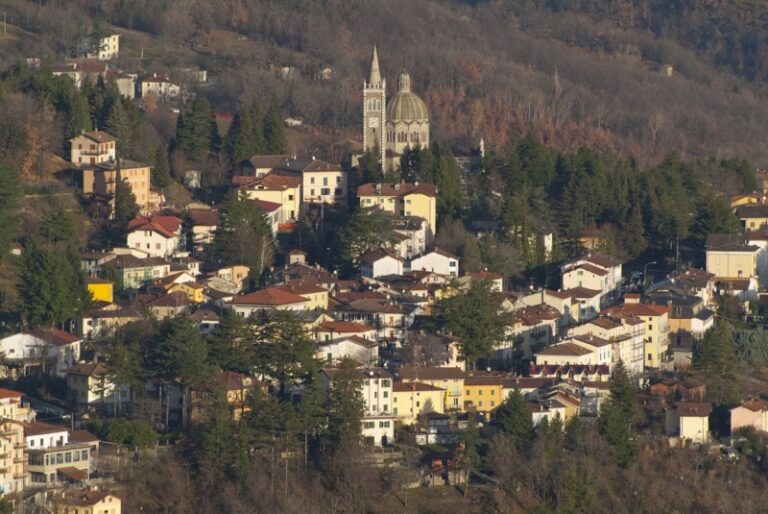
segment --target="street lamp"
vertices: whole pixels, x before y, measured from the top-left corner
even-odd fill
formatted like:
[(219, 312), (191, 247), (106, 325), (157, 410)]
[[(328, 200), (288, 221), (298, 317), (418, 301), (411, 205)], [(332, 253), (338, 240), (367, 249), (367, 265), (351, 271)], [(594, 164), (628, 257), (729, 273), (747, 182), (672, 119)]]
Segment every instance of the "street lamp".
[(647, 267), (652, 264), (657, 264), (657, 261), (653, 261), (649, 262), (644, 265), (643, 278), (643, 292), (645, 292), (646, 284), (646, 279)]

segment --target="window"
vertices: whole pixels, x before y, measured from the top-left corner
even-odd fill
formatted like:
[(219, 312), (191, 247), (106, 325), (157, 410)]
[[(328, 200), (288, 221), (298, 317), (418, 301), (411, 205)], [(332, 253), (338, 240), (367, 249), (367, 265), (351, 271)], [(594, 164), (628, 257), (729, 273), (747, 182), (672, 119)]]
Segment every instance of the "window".
[(290, 194), (288, 196), (288, 200), (291, 201), (295, 200), (294, 199), (294, 195)]
[(327, 177), (323, 177), (323, 186), (327, 186), (328, 184), (328, 179)]
[(456, 261), (450, 261), (449, 263), (449, 267), (453, 268), (456, 267), (457, 263)]
[(59, 453), (57, 454), (56, 455), (56, 464), (62, 464), (63, 462), (63, 454)]
[(310, 177), (310, 184), (314, 184), (315, 182), (315, 181), (314, 177)]
[(388, 398), (388, 391), (383, 391), (383, 393), (382, 397), (384, 398)]
[(652, 359), (652, 355), (650, 352), (648, 355), (648, 360), (650, 361), (654, 360)]
[(381, 383), (382, 387), (390, 387), (390, 381), (387, 379), (382, 379)]
[(388, 421), (380, 421), (379, 423), (379, 427), (382, 428), (389, 428), (390, 424), (390, 422)]
[(471, 395), (471, 392), (468, 388), (466, 391), (466, 395), (468, 396)]
[(72, 455), (70, 452), (66, 452), (68, 453), (65, 453), (65, 462), (68, 463), (72, 462)]
[(81, 459), (85, 461), (86, 460), (88, 460), (88, 450), (82, 450), (81, 453)]
[(326, 196), (330, 195), (330, 188), (322, 188), (321, 191), (321, 195)]
[(314, 196), (315, 195), (315, 191), (314, 189), (310, 189), (310, 196)]
[(367, 421), (363, 423), (363, 428), (366, 429), (371, 429), (375, 428), (375, 422), (369, 421)]
[(388, 406), (389, 405), (385, 404), (383, 406), (383, 411), (384, 413), (388, 412)]
[(416, 407), (420, 407), (420, 403), (418, 400), (416, 403)]

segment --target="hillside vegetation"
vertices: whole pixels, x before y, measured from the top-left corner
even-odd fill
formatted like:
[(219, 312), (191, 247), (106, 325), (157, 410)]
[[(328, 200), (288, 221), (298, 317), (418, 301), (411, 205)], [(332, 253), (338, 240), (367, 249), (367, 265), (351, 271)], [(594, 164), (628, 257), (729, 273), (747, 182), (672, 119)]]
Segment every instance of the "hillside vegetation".
[[(768, 160), (768, 150), (756, 140), (768, 127), (764, 82), (768, 72), (763, 24), (768, 7), (760, 1), (719, 2), (647, 0), (449, 1), (424, 0), (318, 1), (190, 1), (2, 0), (13, 30), (0, 41), (5, 63), (22, 56), (47, 56), (49, 61), (76, 48), (78, 39), (94, 27), (109, 23), (125, 35), (122, 63), (126, 69), (161, 70), (168, 66), (199, 65), (209, 70), (213, 83), (203, 90), (218, 111), (234, 111), (240, 99), (256, 96), (265, 101), (276, 94), (286, 113), (332, 132), (339, 140), (358, 136), (360, 91), (372, 45), (378, 43), (383, 69), (392, 87), (399, 68), (411, 70), (415, 88), (431, 107), (435, 136), (465, 147), (476, 144), (480, 137), (501, 146), (531, 130), (544, 142), (567, 149), (582, 145), (619, 151), (644, 163), (656, 161), (671, 150), (694, 156), (744, 156), (762, 167)], [(270, 66), (292, 66), (297, 71), (288, 79), (281, 78)], [(317, 72), (327, 65), (334, 71), (332, 80), (317, 80)], [(659, 71), (667, 63), (675, 70), (670, 78)]]

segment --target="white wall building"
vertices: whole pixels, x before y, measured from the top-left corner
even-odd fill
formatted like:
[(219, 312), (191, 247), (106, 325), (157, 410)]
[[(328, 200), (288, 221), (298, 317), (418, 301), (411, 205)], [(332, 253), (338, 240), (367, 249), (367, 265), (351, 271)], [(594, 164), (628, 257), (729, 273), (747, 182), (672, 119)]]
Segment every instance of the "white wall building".
[(458, 278), (459, 270), (459, 258), (456, 256), (436, 247), (435, 249), (418, 257), (413, 258), (410, 262), (410, 271), (426, 271)]

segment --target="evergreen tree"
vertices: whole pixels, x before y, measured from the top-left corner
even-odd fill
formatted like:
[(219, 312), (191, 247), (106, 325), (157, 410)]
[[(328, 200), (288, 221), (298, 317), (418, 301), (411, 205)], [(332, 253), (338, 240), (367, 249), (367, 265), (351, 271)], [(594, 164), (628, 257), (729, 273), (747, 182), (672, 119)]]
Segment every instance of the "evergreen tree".
[(499, 312), (500, 302), (499, 295), (491, 291), (488, 283), (483, 281), (474, 281), (466, 293), (442, 300), (436, 306), (436, 312), (441, 322), (460, 342), (460, 353), (469, 366), (473, 366), (480, 357), (487, 356), (496, 345), (506, 340), (506, 326), (508, 321), (507, 316)]
[(285, 153), (286, 146), (285, 131), (284, 127), (285, 121), (279, 105), (276, 98), (273, 97), (264, 120), (264, 131), (265, 149), (268, 154), (281, 154)]
[(697, 346), (694, 363), (696, 368), (704, 373), (724, 378), (733, 378), (735, 373), (736, 354), (732, 328), (728, 322), (718, 321), (713, 328), (707, 331), (702, 339)]
[(207, 98), (198, 95), (193, 102), (189, 111), (179, 115), (177, 122), (177, 126), (175, 142), (176, 148), (181, 149), (190, 161), (196, 163), (202, 163), (208, 155), (217, 153), (220, 145), (220, 140), (213, 112)]
[(12, 242), (16, 238), (18, 229), (19, 210), (21, 193), (21, 182), (18, 173), (10, 167), (0, 165), (0, 260), (7, 256)]
[(531, 415), (525, 400), (517, 389), (508, 395), (508, 396), (495, 412), (495, 421), (502, 433), (511, 439), (518, 449), (525, 449), (531, 441), (534, 433)]
[(217, 264), (243, 264), (250, 267), (251, 282), (258, 282), (265, 267), (271, 264), (273, 255), (273, 240), (272, 233), (265, 216), (260, 207), (248, 198), (245, 192), (232, 194), (224, 204), (220, 222), (215, 235), (213, 254), (217, 260)]
[(619, 361), (612, 373), (609, 399), (602, 405), (598, 421), (598, 428), (601, 434), (605, 436), (611, 446), (615, 463), (622, 467), (627, 467), (633, 462), (636, 455), (636, 450), (631, 438), (631, 428), (637, 417), (636, 394), (636, 389), (630, 381), (623, 363)]
[(130, 129), (128, 119), (122, 103), (121, 98), (116, 98), (109, 106), (105, 122), (104, 130), (117, 138), (120, 146), (127, 145), (130, 141)]
[(151, 171), (151, 181), (152, 187), (158, 190), (163, 190), (171, 184), (172, 180), (170, 172), (170, 165), (167, 150), (162, 144), (157, 147), (156, 153), (155, 151), (154, 167)]
[(249, 158), (253, 155), (263, 153), (265, 149), (264, 132), (264, 122), (257, 104), (254, 102), (244, 107), (236, 114), (232, 124), (228, 131), (225, 143), (225, 149), (230, 165), (235, 166), (241, 161)]
[(333, 380), (328, 392), (326, 407), (328, 414), (328, 442), (331, 447), (337, 449), (349, 445), (359, 444), (361, 432), (361, 418), (364, 412), (364, 402), (361, 391), (362, 383), (362, 377), (354, 362), (346, 359), (334, 373)]
[(125, 235), (129, 222), (139, 214), (139, 208), (134, 194), (129, 183), (121, 178), (119, 170), (115, 186), (114, 205), (114, 233), (113, 240), (118, 241), (122, 241), (125, 237)]
[(458, 165), (449, 147), (446, 143), (439, 143), (435, 142), (431, 147), (434, 163), (430, 174), (431, 178), (430, 182), (434, 183), (437, 187), (439, 192), (437, 210), (441, 217), (457, 217), (463, 209), (463, 198), (461, 188), (461, 181)]
[(245, 479), (250, 462), (248, 451), (250, 446), (249, 433), (245, 424), (233, 422), (231, 413), (226, 398), (225, 392), (219, 387), (215, 387), (211, 393), (211, 402), (207, 405), (206, 419), (201, 428), (198, 436), (196, 456), (197, 465), (206, 481), (211, 485), (222, 479), (230, 479), (241, 480)]
[(252, 362), (253, 358), (250, 346), (250, 330), (244, 318), (236, 313), (231, 309), (226, 309), (219, 323), (209, 340), (209, 356), (211, 364), (221, 369), (247, 373), (252, 371)]
[(638, 203), (634, 202), (631, 209), (628, 220), (623, 228), (623, 245), (626, 252), (630, 258), (634, 258), (640, 255), (647, 245), (643, 223), (642, 213)]
[(342, 253), (345, 259), (355, 263), (359, 261), (360, 256), (367, 251), (378, 248), (389, 243), (393, 240), (393, 231), (391, 219), (382, 209), (374, 208), (361, 208), (351, 217), (341, 237)]
[(210, 375), (211, 369), (207, 360), (207, 346), (195, 324), (186, 318), (178, 317), (166, 321), (161, 325), (154, 345), (152, 357), (154, 368), (159, 375), (169, 381), (177, 381), (186, 387), (191, 387), (198, 389), (203, 387)]
[(381, 165), (378, 159), (379, 151), (375, 149), (366, 149), (358, 164), (358, 183), (363, 184), (380, 182), (382, 178)]
[(288, 392), (292, 381), (300, 379), (311, 380), (319, 369), (319, 364), (315, 357), (315, 344), (309, 335), (301, 318), (291, 311), (276, 311), (270, 314), (268, 321), (259, 327), (260, 333), (255, 348), (256, 357), (255, 361), (256, 367), (260, 372), (277, 380), (280, 385), (280, 399), (284, 401), (288, 399)]
[(41, 238), (49, 244), (55, 244), (61, 242), (76, 241), (76, 229), (74, 220), (71, 213), (59, 207), (49, 213), (43, 220), (41, 227)]

